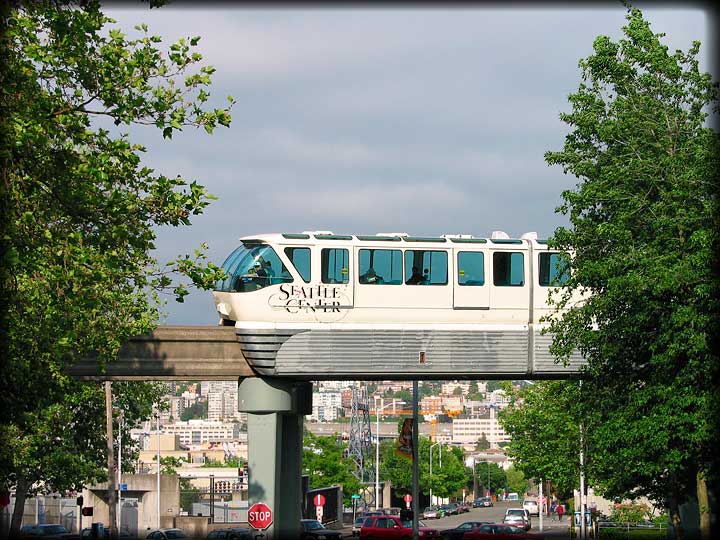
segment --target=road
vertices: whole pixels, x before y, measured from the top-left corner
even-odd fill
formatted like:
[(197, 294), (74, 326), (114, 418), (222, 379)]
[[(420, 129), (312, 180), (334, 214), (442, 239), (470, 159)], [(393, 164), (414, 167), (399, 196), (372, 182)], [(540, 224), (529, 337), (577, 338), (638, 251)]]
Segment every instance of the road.
[[(456, 527), (466, 521), (477, 521), (502, 522), (507, 508), (522, 508), (522, 501), (499, 501), (492, 507), (473, 508), (469, 512), (458, 515), (449, 516), (434, 520), (423, 520), (427, 526), (442, 530)], [(543, 516), (543, 533), (544, 538), (562, 540), (570, 538), (570, 520), (566, 515), (561, 522), (551, 520), (549, 516)], [(540, 530), (539, 516), (532, 516), (531, 520), (532, 526), (529, 532), (539, 534)], [(351, 528), (346, 528), (343, 536), (350, 536)]]

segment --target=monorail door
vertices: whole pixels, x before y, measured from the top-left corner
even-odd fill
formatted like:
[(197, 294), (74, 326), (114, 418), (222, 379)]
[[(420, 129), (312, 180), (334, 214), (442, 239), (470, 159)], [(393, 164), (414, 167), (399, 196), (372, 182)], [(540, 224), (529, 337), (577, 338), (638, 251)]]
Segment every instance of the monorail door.
[(490, 302), (489, 285), (487, 277), (488, 254), (482, 251), (465, 249), (453, 249), (454, 262), (456, 271), (453, 280), (453, 309), (482, 310), (489, 309)]
[(323, 247), (320, 251), (320, 261), (322, 289), (322, 294), (328, 306), (335, 306), (330, 311), (334, 313), (345, 313), (354, 306), (353, 282), (350, 271), (352, 264), (353, 253), (348, 247)]

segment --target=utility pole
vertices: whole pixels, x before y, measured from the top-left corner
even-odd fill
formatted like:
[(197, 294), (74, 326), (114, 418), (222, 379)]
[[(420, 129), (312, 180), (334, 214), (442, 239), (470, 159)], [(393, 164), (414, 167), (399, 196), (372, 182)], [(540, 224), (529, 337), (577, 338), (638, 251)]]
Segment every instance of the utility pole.
[(108, 483), (108, 522), (110, 530), (110, 535), (113, 539), (117, 538), (116, 517), (116, 478), (114, 458), (113, 418), (112, 409), (112, 390), (110, 381), (105, 381), (106, 413), (107, 449)]
[(412, 536), (413, 540), (419, 540), (419, 465), (418, 461), (419, 451), (419, 436), (418, 413), (418, 382), (416, 379), (413, 383), (413, 427), (412, 434), (413, 456), (413, 464), (412, 473), (413, 479), (412, 494), (413, 528)]

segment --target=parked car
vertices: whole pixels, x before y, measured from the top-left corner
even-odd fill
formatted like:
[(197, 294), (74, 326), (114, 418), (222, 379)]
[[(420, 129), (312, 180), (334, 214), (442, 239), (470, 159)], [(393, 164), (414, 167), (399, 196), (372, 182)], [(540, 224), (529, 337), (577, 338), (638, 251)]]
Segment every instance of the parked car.
[(356, 517), (352, 527), (352, 536), (359, 536), (361, 527), (365, 519), (364, 517)]
[[(402, 520), (396, 516), (372, 516), (366, 518), (361, 528), (360, 535), (360, 540), (377, 539), (412, 539), (412, 520)], [(440, 540), (440, 536), (438, 530), (433, 528), (427, 527), (424, 522), (418, 520), (419, 531), (424, 540)]]
[(447, 503), (449, 504), (444, 504), (439, 507), (443, 510), (445, 516), (452, 515), (456, 515), (459, 513), (458, 509), (456, 505), (452, 503)]
[(459, 513), (466, 513), (470, 511), (470, 506), (466, 503), (461, 501), (461, 502), (456, 503), (458, 507)]
[(523, 508), (507, 508), (503, 522), (503, 523), (513, 525), (522, 528), (526, 531), (531, 528), (531, 519), (528, 511)]
[(539, 516), (539, 506), (536, 498), (526, 498), (523, 502), (523, 508), (526, 509), (531, 516), (534, 515)]
[[(102, 537), (93, 536), (93, 528), (84, 528), (81, 532), (80, 538), (86, 540), (110, 540), (110, 530), (106, 528), (101, 529), (103, 530)], [(120, 530), (118, 538), (121, 539), (128, 539), (132, 538), (130, 534), (126, 531)]]
[(210, 532), (207, 537), (207, 540), (252, 540), (251, 530), (247, 528), (226, 528), (224, 529), (216, 529)]
[(19, 535), (23, 538), (42, 538), (50, 540), (59, 539), (69, 540), (78, 538), (78, 535), (70, 532), (63, 525), (55, 524), (40, 524), (36, 525), (25, 525), (20, 528)]
[(301, 519), (301, 533), (300, 540), (340, 540), (343, 534), (339, 531), (329, 529), (324, 526), (320, 521), (312, 519)]
[(467, 521), (454, 528), (441, 531), (441, 536), (443, 540), (462, 540), (465, 533), (470, 532), (479, 527), (490, 522), (486, 521)]
[(146, 539), (151, 540), (171, 540), (184, 538), (188, 538), (186, 534), (182, 530), (178, 528), (163, 528), (161, 529), (154, 530), (147, 534)]
[(436, 506), (429, 506), (425, 508), (422, 514), (422, 519), (437, 519), (444, 516), (442, 511)]
[(489, 539), (496, 540), (500, 539), (505, 540), (543, 540), (545, 536), (541, 535), (528, 533), (521, 528), (507, 524), (485, 524), (464, 535), (464, 540), (480, 540)]

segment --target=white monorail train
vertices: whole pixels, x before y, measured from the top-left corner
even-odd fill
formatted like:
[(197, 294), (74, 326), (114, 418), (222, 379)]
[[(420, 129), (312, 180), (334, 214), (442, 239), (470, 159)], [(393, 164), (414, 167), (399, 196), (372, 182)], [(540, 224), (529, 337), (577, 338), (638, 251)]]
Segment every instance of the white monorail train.
[(222, 264), (228, 278), (217, 283), (213, 296), (222, 324), (234, 326), (245, 357), (259, 374), (270, 376), (379, 379), (392, 378), (555, 378), (577, 373), (583, 358), (574, 354), (568, 366), (558, 365), (548, 351), (551, 336), (541, 334), (540, 318), (551, 312), (547, 296), (566, 282), (562, 255), (530, 232), (515, 240), (499, 230), (486, 239), (467, 235), (443, 235), (439, 237), (416, 237), (401, 233), (362, 235), (337, 235), (327, 230), (301, 233), (265, 234), (241, 238), (241, 244)]

